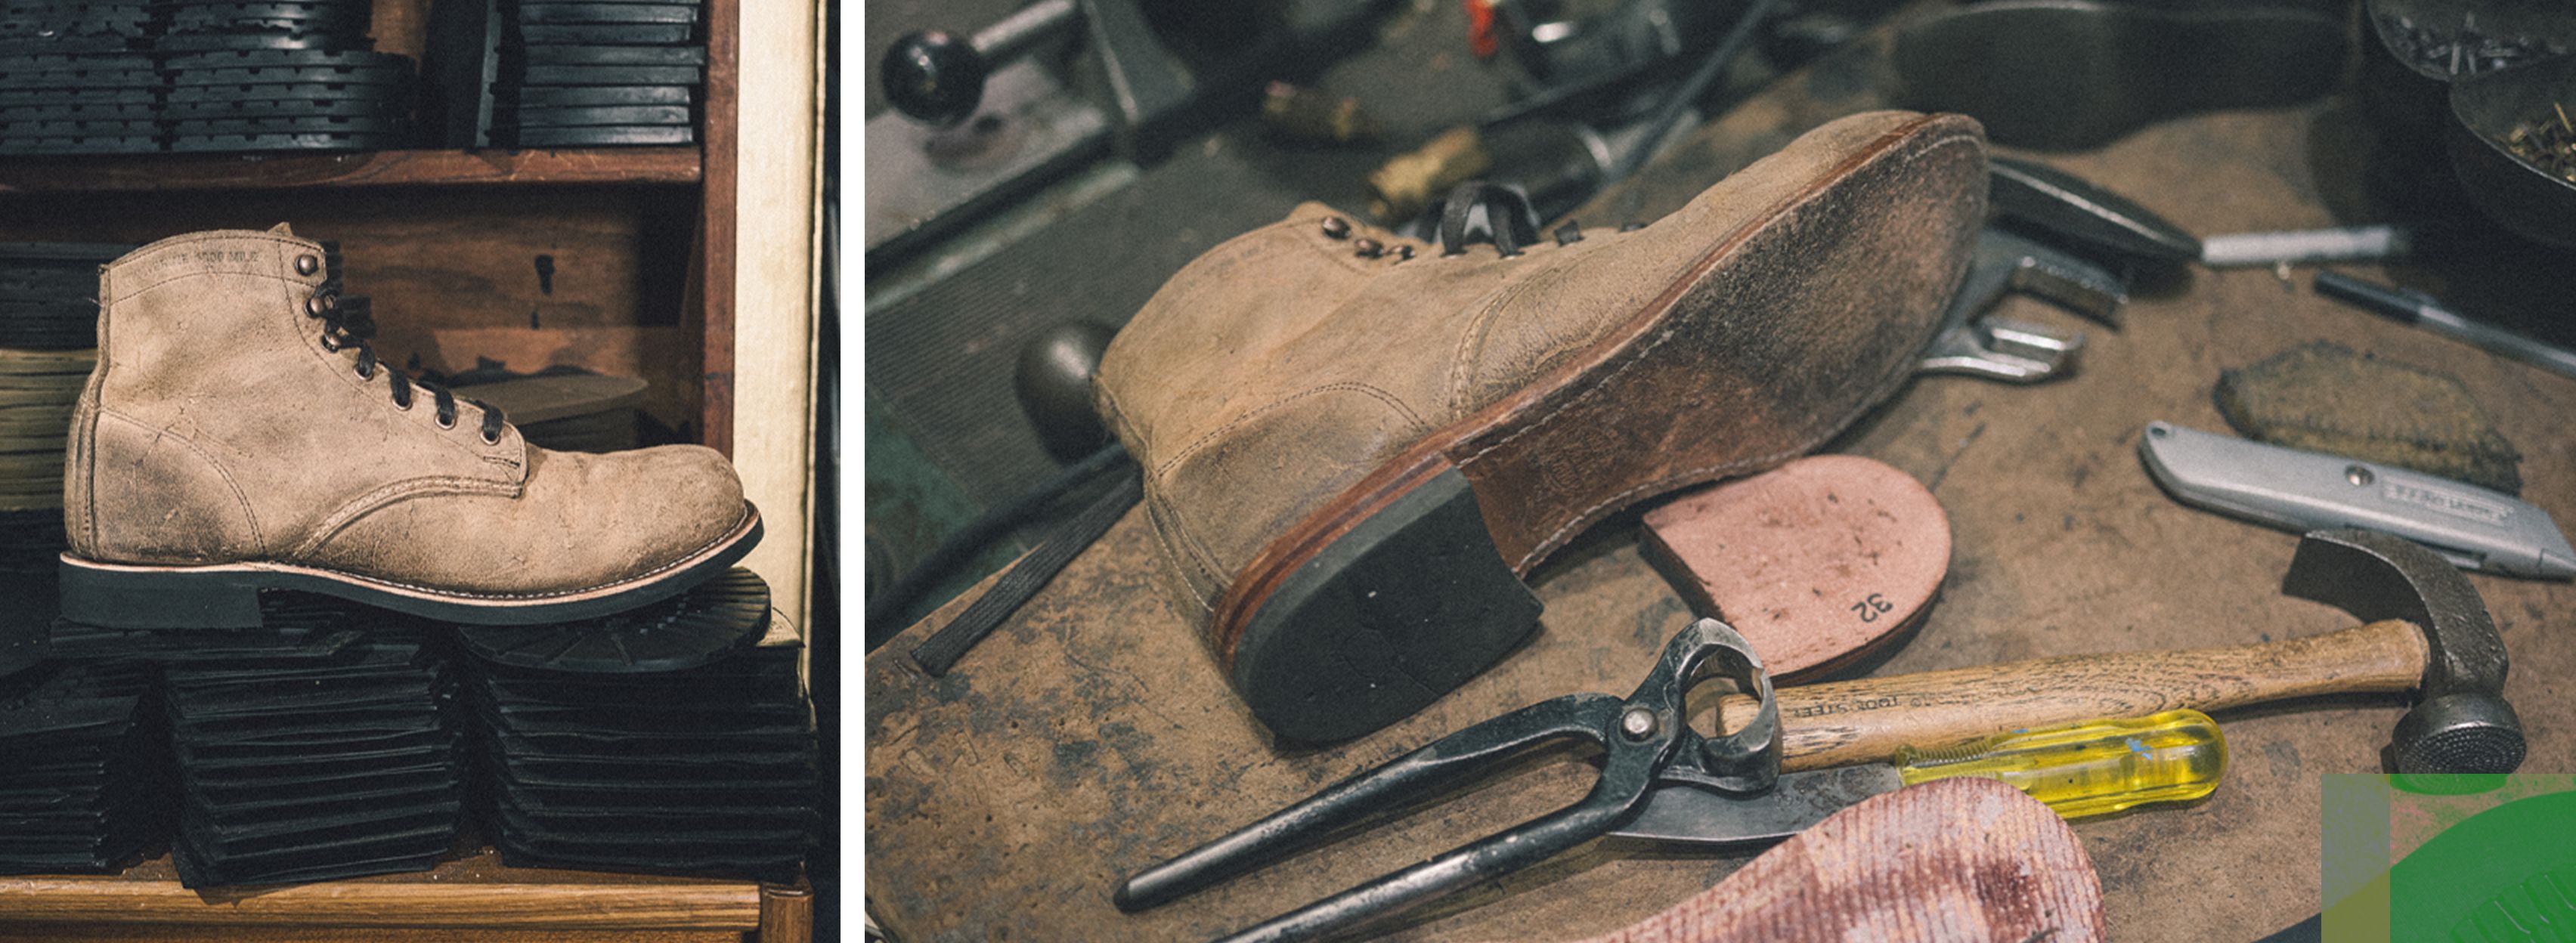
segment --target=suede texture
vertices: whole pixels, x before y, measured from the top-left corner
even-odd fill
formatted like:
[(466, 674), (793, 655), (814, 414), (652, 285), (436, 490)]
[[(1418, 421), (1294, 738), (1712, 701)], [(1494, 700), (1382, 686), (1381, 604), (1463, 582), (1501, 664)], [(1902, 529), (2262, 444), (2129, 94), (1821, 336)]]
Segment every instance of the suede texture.
[(460, 397), (453, 427), (438, 424), (431, 395), (416, 388), (410, 407), (397, 406), (383, 365), (360, 377), (354, 347), (333, 350), (305, 305), (324, 280), (322, 248), (281, 226), (269, 231), (211, 231), (178, 236), (143, 247), (101, 269), (98, 360), (73, 415), (65, 488), (65, 521), (73, 555), (98, 562), (174, 566), (266, 562), (315, 567), (401, 586), (453, 593), (534, 596), (584, 591), (657, 572), (720, 541), (747, 515), (737, 476), (721, 454), (694, 445), (598, 455), (552, 453), (530, 446), (506, 423), (497, 442), (483, 441), (480, 410)]
[[(1984, 211), (1984, 145), (1976, 124), (1964, 117), (1876, 111), (1819, 128), (1639, 231), (1587, 228), (1569, 245), (1547, 239), (1510, 258), (1480, 243), (1453, 257), (1316, 203), (1210, 250), (1168, 281), (1106, 350), (1095, 383), (1095, 404), (1145, 470), (1146, 504), (1165, 558), (1203, 627), (1229, 584), (1273, 542), (1425, 437), (1473, 423), (1480, 431), (1446, 457), (1466, 471), (1505, 561), (1523, 571), (1591, 521), (1659, 491), (1770, 466), (1816, 446), (1905, 382), (1957, 279)], [(1373, 257), (1358, 249), (1362, 238), (1388, 247)]]

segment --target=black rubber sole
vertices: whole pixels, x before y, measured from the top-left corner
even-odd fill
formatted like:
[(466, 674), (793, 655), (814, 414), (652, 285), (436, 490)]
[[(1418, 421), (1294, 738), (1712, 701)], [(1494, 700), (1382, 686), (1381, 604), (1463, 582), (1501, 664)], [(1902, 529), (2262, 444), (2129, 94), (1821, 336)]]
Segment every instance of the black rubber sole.
[(1256, 717), (1283, 739), (1321, 743), (1356, 737), (1410, 715), (1494, 664), (1534, 633), (1543, 606), (1497, 552), (1467, 480), (1454, 467), (1395, 501), (1330, 544), (1293, 573), (1254, 613), (1233, 652), (1233, 681)]
[(88, 625), (118, 629), (254, 628), (263, 624), (259, 595), (269, 591), (292, 591), (323, 595), (438, 621), (470, 625), (535, 625), (605, 617), (676, 596), (725, 572), (759, 543), (764, 528), (755, 510), (745, 530), (685, 565), (624, 587), (610, 587), (565, 597), (478, 597), (401, 587), (359, 576), (312, 569), (255, 564), (196, 567), (151, 567), (93, 563), (64, 554), (59, 569), (62, 619)]
[(2174, 8), (2081, 0), (2003, 0), (1962, 7), (1907, 26), (1898, 33), (1894, 57), (1906, 108), (1966, 113), (1980, 121), (1995, 144), (2069, 150), (2097, 146), (2161, 118), (2216, 109), (2285, 106), (2324, 95), (2340, 75), (2347, 44), (2343, 18), (2289, 6)]

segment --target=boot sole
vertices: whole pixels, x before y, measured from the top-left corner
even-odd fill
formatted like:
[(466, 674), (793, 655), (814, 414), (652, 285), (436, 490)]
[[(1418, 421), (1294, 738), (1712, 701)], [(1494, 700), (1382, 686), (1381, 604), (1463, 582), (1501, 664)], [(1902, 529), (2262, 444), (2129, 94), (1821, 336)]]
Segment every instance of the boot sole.
[[(1862, 231), (1867, 208), (1791, 213), (1913, 142), (1920, 157), (1965, 135), (1933, 137), (1928, 116), (1891, 131), (1713, 248), (1667, 291), (1603, 341), (1528, 386), (1409, 448), (1274, 540), (1229, 583), (1210, 626), (1213, 644), (1253, 714), (1285, 741), (1328, 742), (1366, 734), (1425, 706), (1508, 654), (1535, 631), (1542, 606), (1519, 577), (1577, 532), (1639, 501), (1680, 487), (1768, 468), (1819, 446), (1904, 383), (1940, 312), (1937, 297), (1922, 307), (1915, 343), (1879, 344), (1876, 360), (1831, 364), (1859, 381), (1831, 389), (1817, 415), (1770, 415), (1757, 408), (1702, 424), (1717, 431), (1678, 431), (1690, 405), (1729, 407), (1706, 365), (1746, 359), (1716, 353), (1740, 339), (1721, 329), (1732, 315), (1764, 302), (1764, 292), (1744, 291), (1747, 268), (1775, 272), (1819, 242), (1798, 237), (1839, 227)], [(1952, 265), (1938, 289), (1954, 289), (1960, 266)], [(1675, 403), (1671, 410), (1635, 409), (1638, 403)], [(1786, 382), (1835, 386), (1802, 374)], [(1720, 265), (1739, 254), (1752, 265)]]
[(726, 571), (757, 545), (764, 531), (758, 510), (746, 501), (744, 519), (730, 534), (692, 555), (642, 577), (575, 591), (535, 594), (477, 594), (414, 586), (362, 575), (282, 563), (254, 562), (205, 566), (162, 566), (104, 563), (62, 554), (59, 570), (62, 618), (75, 623), (116, 629), (224, 629), (261, 627), (260, 593), (270, 591), (292, 591), (324, 595), (436, 621), (472, 625), (530, 625), (576, 621), (612, 615), (677, 595)]

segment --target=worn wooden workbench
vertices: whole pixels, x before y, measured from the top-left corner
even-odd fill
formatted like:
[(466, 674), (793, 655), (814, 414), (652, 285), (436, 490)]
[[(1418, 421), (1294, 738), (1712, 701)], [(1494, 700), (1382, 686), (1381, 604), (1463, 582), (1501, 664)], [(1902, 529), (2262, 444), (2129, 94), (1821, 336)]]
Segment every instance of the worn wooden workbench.
[[(1632, 524), (1613, 521), (1544, 566), (1534, 583), (1548, 607), (1541, 636), (1493, 670), (1414, 717), (1362, 740), (1322, 750), (1280, 751), (1246, 714), (1160, 586), (1143, 514), (1133, 513), (947, 678), (928, 679), (903, 654), (956, 604), (869, 657), (866, 676), (866, 896), (901, 940), (1207, 939), (1577, 798), (1590, 775), (1574, 756), (1549, 757), (1463, 796), (1156, 911), (1126, 916), (1110, 906), (1110, 889), (1124, 874), (1246, 823), (1327, 783), (1490, 715), (1561, 693), (1630, 690), (1688, 615), (1678, 597), (1639, 557)], [(2132, 300), (2122, 331), (2092, 327), (2080, 374), (2053, 384), (2020, 388), (1950, 377), (1923, 379), (1832, 448), (1894, 463), (1931, 487), (1951, 514), (1956, 547), (1943, 600), (1916, 636), (1871, 673), (1890, 674), (2054, 655), (2237, 643), (2330, 631), (2349, 623), (2340, 612), (2277, 593), (2296, 538), (2177, 505), (2151, 483), (2134, 453), (2141, 428), (2153, 419), (2224, 431), (2210, 394), (2219, 373), (2317, 338), (2459, 376), (2523, 453), (2524, 497), (2566, 522), (2576, 511), (2576, 383), (2332, 303), (2268, 271), (2200, 271)], [(2380, 751), (2404, 705), (2397, 700), (2344, 699), (2221, 714), (2235, 759), (2216, 795), (2193, 805), (2076, 824), (2104, 885), (2112, 936), (2137, 940), (2251, 940), (2318, 910), (2320, 774), (2381, 771)], [(2342, 102), (2306, 108), (2204, 115), (2155, 125), (2100, 150), (2046, 157), (2202, 233), (2332, 225), (2310, 147)], [(1711, 884), (1746, 860), (1605, 840), (1409, 916), (1391, 937), (1426, 940), (1563, 939), (1628, 925)], [(1575, 214), (1595, 224), (1654, 217), (1684, 194), (1830, 117), (1879, 105), (1868, 65), (1825, 63), (1731, 112), (1661, 164), (1665, 180)], [(2507, 692), (2529, 730), (2532, 772), (2569, 772), (2576, 756), (2576, 587), (2474, 575), (2515, 662)], [(2073, 327), (2064, 314), (2016, 299), (2014, 315)]]

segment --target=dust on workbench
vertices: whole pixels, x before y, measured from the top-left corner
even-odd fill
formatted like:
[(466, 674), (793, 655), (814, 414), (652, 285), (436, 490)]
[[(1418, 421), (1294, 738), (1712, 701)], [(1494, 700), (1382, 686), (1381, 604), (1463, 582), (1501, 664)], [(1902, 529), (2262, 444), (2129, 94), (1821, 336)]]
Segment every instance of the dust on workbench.
[[(1613, 523), (1544, 566), (1533, 583), (1548, 608), (1536, 640), (1416, 716), (1358, 741), (1319, 750), (1277, 750), (1236, 700), (1191, 627), (1167, 602), (1143, 513), (1131, 514), (945, 679), (926, 678), (902, 654), (964, 604), (953, 604), (867, 658), (866, 894), (903, 940), (1203, 939), (1248, 925), (1573, 800), (1590, 778), (1573, 756), (1543, 756), (1512, 777), (1141, 915), (1119, 913), (1109, 895), (1120, 878), (1452, 730), (1543, 698), (1574, 692), (1628, 692), (1689, 614), (1638, 553), (1632, 526)], [(2278, 594), (2297, 537), (2178, 505), (2158, 490), (2135, 457), (2139, 432), (2150, 420), (2224, 431), (2211, 394), (2219, 373), (2316, 339), (2458, 376), (2524, 455), (2525, 498), (2564, 521), (2576, 517), (2576, 382), (2330, 302), (2268, 271), (2195, 271), (2131, 300), (2124, 329), (2107, 331), (2025, 298), (2006, 301), (2005, 314), (2089, 333), (2080, 372), (2059, 382), (2021, 388), (1956, 377), (1924, 378), (1831, 447), (1893, 463), (1933, 488), (1952, 518), (1955, 551), (1943, 598), (1914, 638), (1871, 672), (1880, 676), (2046, 656), (2243, 643), (2325, 632), (2350, 624), (2342, 612)], [(2234, 756), (2223, 784), (2204, 802), (2074, 823), (2100, 874), (2112, 938), (2138, 941), (2252, 939), (2318, 911), (2320, 774), (2376, 772), (2402, 701), (2335, 699), (2221, 714)], [(2309, 129), (2339, 102), (2308, 107), (2210, 114), (2155, 124), (2102, 149), (2041, 159), (2120, 192), (2199, 234), (2334, 225), (2310, 168)], [(1626, 926), (1711, 885), (1748, 859), (1605, 840), (1412, 913), (1384, 930), (1401, 940), (1568, 939)], [(1680, 176), (1606, 195), (1577, 219), (1653, 218), (1726, 172), (1832, 117), (1882, 105), (1868, 76), (1828, 60), (1703, 127), (1662, 165)], [(2515, 663), (2506, 692), (2528, 726), (2532, 772), (2563, 772), (2576, 752), (2576, 638), (2549, 623), (2576, 604), (2576, 587), (2473, 574)]]

